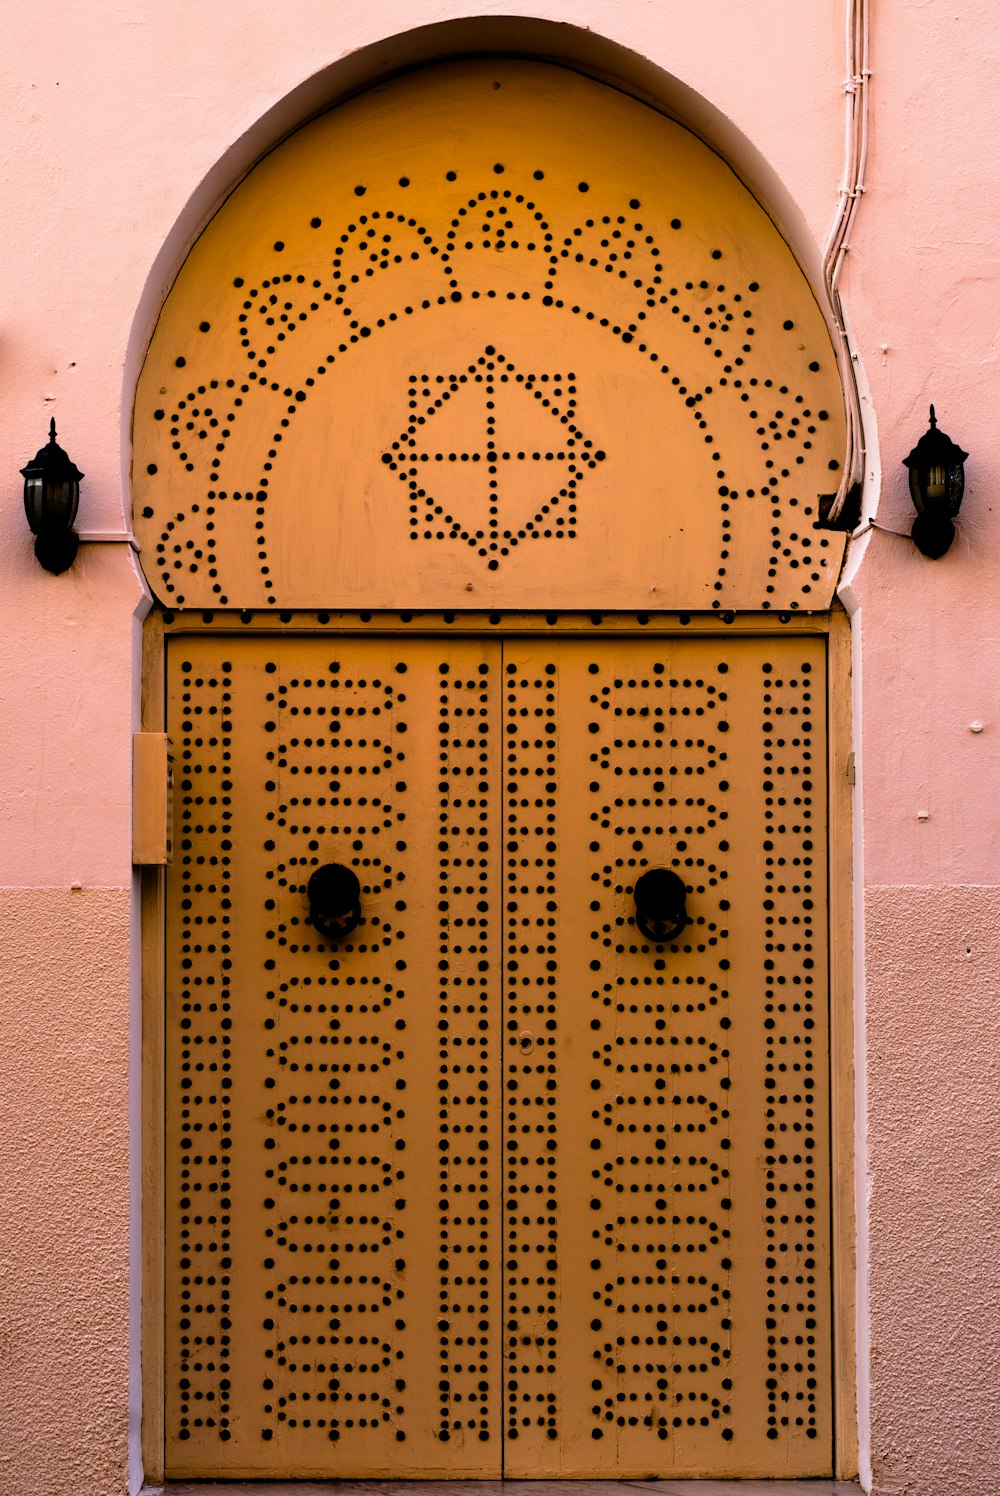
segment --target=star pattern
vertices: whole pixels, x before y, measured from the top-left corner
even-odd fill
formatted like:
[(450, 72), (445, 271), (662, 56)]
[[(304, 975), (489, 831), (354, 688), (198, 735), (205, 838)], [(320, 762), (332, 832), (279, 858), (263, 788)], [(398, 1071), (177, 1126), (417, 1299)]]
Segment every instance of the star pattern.
[(494, 347), (490, 346), (462, 373), (409, 376), (409, 423), (381, 458), (409, 489), (411, 539), (460, 539), (474, 548), (493, 570), (518, 543), (530, 539), (570, 539), (576, 536), (578, 487), (586, 472), (606, 459), (577, 425), (577, 382), (573, 372), (524, 372)]

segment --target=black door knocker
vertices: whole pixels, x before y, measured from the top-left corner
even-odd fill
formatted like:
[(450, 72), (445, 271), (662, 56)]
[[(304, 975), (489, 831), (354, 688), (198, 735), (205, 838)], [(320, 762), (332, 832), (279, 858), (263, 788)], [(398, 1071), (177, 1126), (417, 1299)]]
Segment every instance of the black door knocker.
[(317, 868), (310, 877), (307, 887), (311, 922), (315, 929), (329, 941), (334, 942), (351, 933), (357, 926), (361, 917), (361, 890), (358, 878), (351, 869), (341, 864), (331, 863)]
[(689, 922), (685, 904), (687, 889), (680, 877), (668, 868), (651, 868), (642, 873), (634, 885), (635, 923), (642, 934), (653, 943), (667, 943), (677, 938)]

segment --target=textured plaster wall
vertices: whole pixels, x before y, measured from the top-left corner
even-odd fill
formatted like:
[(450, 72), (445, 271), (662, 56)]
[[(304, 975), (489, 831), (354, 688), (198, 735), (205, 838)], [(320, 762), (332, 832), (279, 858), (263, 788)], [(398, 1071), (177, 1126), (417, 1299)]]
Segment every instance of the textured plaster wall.
[[(922, 1496), (944, 1492), (974, 1496), (997, 1487), (996, 1365), (1000, 1286), (997, 1276), (996, 1103), (1000, 1048), (997, 993), (1000, 958), (1000, 902), (994, 887), (870, 887), (867, 894), (868, 996), (872, 1249), (870, 1293), (875, 1323), (871, 1366), (875, 1489), (886, 1496)], [(942, 1056), (948, 1056), (948, 1074), (942, 1074)]]
[[(751, 8), (726, 0), (542, 0), (477, 6), (489, 25), (394, 36), (465, 16), (453, 0), (135, 0), (41, 1), (7, 7), (0, 61), (0, 132), (5, 144), (0, 296), (0, 471), (0, 887), (6, 885), (0, 999), (5, 1035), (5, 1140), (3, 1425), (0, 1483), (5, 1496), (49, 1496), (73, 1482), (89, 1496), (118, 1496), (139, 1481), (134, 1442), (129, 1473), (126, 1291), (130, 1118), (125, 1058), (129, 1029), (129, 740), (137, 705), (136, 618), (144, 606), (141, 582), (125, 546), (86, 547), (70, 575), (51, 579), (36, 568), (25, 533), (17, 470), (42, 442), (50, 412), (85, 478), (81, 528), (120, 531), (128, 502), (123, 477), (132, 386), (155, 309), (191, 237), (226, 187), (275, 138), (342, 90), (434, 52), (485, 44), (595, 63), (662, 97), (728, 151), (814, 270), (837, 203), (842, 171), (843, 6), (824, 0), (767, 0)], [(907, 542), (875, 531), (853, 544), (845, 600), (856, 611), (859, 858), (868, 886), (862, 911), (858, 1029), (861, 1313), (862, 1456), (879, 1496), (970, 1496), (988, 1490), (1000, 1460), (989, 1453), (986, 1273), (992, 1248), (979, 1222), (985, 1182), (981, 1160), (996, 1122), (979, 1056), (998, 981), (984, 942), (996, 909), (1000, 711), (993, 665), (1000, 627), (996, 388), (1000, 197), (997, 163), (999, 16), (991, 0), (883, 0), (873, 7), (871, 160), (842, 288), (868, 392), (869, 508), (890, 528), (909, 529), (901, 459), (922, 431), (933, 398), (945, 430), (973, 452), (959, 542), (941, 562), (924, 561)], [(527, 14), (580, 28), (543, 34), (516, 21)]]
[(0, 948), (3, 952), (3, 1043), (0, 1047), (0, 1277), (3, 1283), (0, 1346), (3, 1412), (0, 1440), (0, 1487), (6, 1495), (122, 1492), (128, 1358), (127, 1240), (128, 1236), (128, 1032), (121, 1018), (128, 1005), (129, 890), (61, 888), (0, 889)]
[(867, 978), (859, 996), (862, 1096), (860, 1137), (868, 1147), (860, 1184), (868, 1222), (861, 1249), (868, 1261), (861, 1372), (871, 1423), (862, 1447), (878, 1496), (970, 1496), (995, 1488), (999, 1471), (995, 1163), (1000, 1142), (995, 1067), (1000, 968), (996, 938), (1000, 908), (1000, 700), (996, 664), (1000, 630), (1000, 445), (996, 417), (1000, 275), (997, 150), (1000, 19), (993, 5), (884, 2), (872, 10), (872, 120), (866, 190), (844, 272), (845, 299), (871, 400), (871, 431), (879, 438), (868, 502), (880, 525), (908, 532), (912, 516), (902, 459), (922, 432), (933, 400), (942, 428), (971, 453), (957, 542), (943, 559), (928, 562), (908, 541), (875, 530), (854, 544), (846, 592), (860, 641), (858, 770), (865, 882), (862, 948)]

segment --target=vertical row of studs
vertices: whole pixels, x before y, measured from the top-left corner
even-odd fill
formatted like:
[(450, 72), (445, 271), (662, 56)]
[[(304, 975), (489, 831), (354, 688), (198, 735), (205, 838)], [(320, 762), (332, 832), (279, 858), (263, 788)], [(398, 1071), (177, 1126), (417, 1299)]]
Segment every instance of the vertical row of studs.
[(493, 927), (496, 913), (490, 906), (494, 784), (490, 780), (490, 746), (493, 730), (491, 666), (480, 662), (474, 674), (458, 674), (449, 663), (439, 663), (439, 749), (438, 926), (438, 1217), (439, 1221), (438, 1406), (437, 1437), (444, 1443), (466, 1431), (485, 1444), (490, 1438), (490, 1408), (496, 1315), (491, 1300), (491, 1219), (495, 1210), (492, 1159), (496, 1080), (491, 1056), (495, 1045)]
[[(315, 1430), (334, 1444), (360, 1430), (384, 1429), (402, 1417), (404, 1381), (399, 1374), (403, 1256), (404, 1109), (400, 1103), (405, 960), (399, 955), (405, 899), (387, 900), (405, 884), (405, 743), (404, 693), (385, 671), (368, 677), (333, 659), (322, 672), (282, 680), (279, 661), (267, 662), (265, 733), (273, 734), (265, 785), (269, 895), (263, 904), (272, 954), (265, 959), (268, 1111), (266, 1186), (266, 1312), (265, 1441), (280, 1428)], [(355, 932), (333, 946), (311, 928), (305, 889), (313, 869), (331, 859), (351, 865), (361, 882), (363, 919)]]
[(556, 791), (556, 666), (552, 663), (522, 671), (515, 663), (505, 665), (504, 804), (506, 954), (505, 958), (504, 1271), (506, 1290), (505, 1372), (506, 1438), (517, 1439), (523, 1430), (544, 1429), (547, 1439), (558, 1438), (556, 1380), (558, 1319), (556, 1151), (557, 1099)]
[(177, 1068), (179, 1072), (181, 1152), (177, 1174), (181, 1193), (176, 1202), (179, 1282), (178, 1437), (187, 1441), (195, 1431), (214, 1430), (223, 1442), (231, 1438), (230, 1380), (233, 1309), (230, 1292), (233, 1244), (231, 1191), (232, 1101), (230, 880), (232, 840), (232, 665), (227, 662), (207, 672), (186, 661), (182, 664), (180, 771), (180, 868), (171, 875), (181, 879), (180, 919), (181, 981)]
[[(601, 1214), (592, 1236), (594, 1367), (591, 1435), (596, 1440), (634, 1428), (653, 1430), (660, 1441), (687, 1429), (716, 1427), (730, 1440), (729, 1076), (727, 958), (727, 775), (725, 662), (718, 665), (719, 680), (668, 677), (657, 661), (642, 676), (607, 678), (599, 664), (589, 665), (591, 812), (593, 981), (591, 1029), (594, 1039), (593, 1209)], [(688, 887), (690, 924), (670, 946), (650, 943), (635, 927), (632, 894), (637, 878), (649, 866), (670, 866)]]
[(779, 1439), (793, 1432), (817, 1438), (818, 1351), (826, 1309), (816, 1257), (819, 1249), (817, 1212), (826, 1182), (817, 1175), (817, 1127), (821, 1125), (823, 1075), (815, 1059), (816, 1030), (823, 1031), (816, 922), (815, 816), (823, 813), (813, 794), (816, 770), (813, 713), (822, 709), (808, 660), (795, 667), (789, 660), (789, 667), (762, 665), (762, 759), (765, 814), (764, 866), (765, 1080), (765, 1195), (768, 1439)]

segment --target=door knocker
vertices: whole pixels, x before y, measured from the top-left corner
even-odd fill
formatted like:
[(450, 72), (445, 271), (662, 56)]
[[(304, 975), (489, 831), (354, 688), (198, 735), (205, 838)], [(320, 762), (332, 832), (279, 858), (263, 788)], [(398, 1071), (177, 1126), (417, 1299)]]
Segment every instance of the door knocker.
[(633, 894), (635, 905), (635, 924), (642, 934), (653, 943), (667, 943), (677, 938), (689, 922), (685, 904), (687, 889), (680, 877), (668, 868), (651, 868), (641, 874), (634, 885)]
[(311, 876), (307, 886), (311, 922), (315, 929), (329, 941), (334, 942), (351, 933), (357, 926), (361, 917), (361, 890), (358, 878), (351, 869), (341, 864), (329, 863), (316, 869)]

